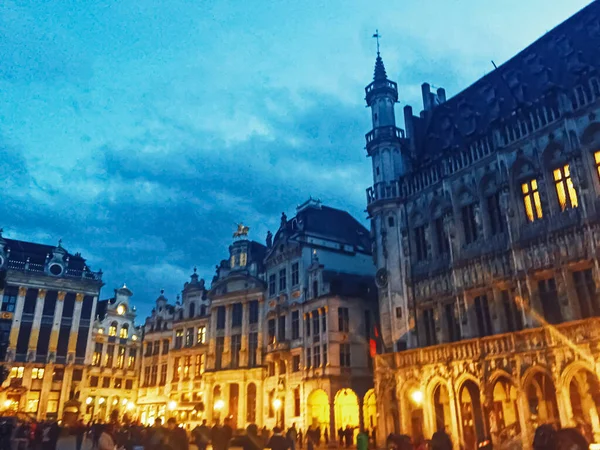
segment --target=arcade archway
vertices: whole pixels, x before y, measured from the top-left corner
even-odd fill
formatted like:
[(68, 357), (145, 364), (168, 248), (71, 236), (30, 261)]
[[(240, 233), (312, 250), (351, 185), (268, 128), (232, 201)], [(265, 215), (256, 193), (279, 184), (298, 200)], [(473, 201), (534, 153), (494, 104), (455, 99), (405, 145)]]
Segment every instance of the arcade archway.
[(480, 400), (480, 392), (479, 388), (475, 382), (471, 380), (466, 380), (462, 385), (459, 391), (460, 409), (460, 416), (463, 442), (466, 449), (476, 449), (479, 442), (485, 439), (486, 435)]
[(370, 389), (364, 396), (363, 405), (363, 411), (364, 425), (365, 429), (372, 430), (377, 427), (377, 411), (376, 398), (374, 389)]
[(307, 407), (308, 421), (307, 426), (314, 425), (320, 427), (329, 425), (330, 417), (330, 408), (328, 395), (323, 389), (317, 389), (310, 393), (307, 400)]
[(359, 428), (359, 406), (358, 397), (352, 389), (347, 388), (338, 391), (335, 397), (335, 423), (336, 429), (350, 427), (355, 428)]
[(525, 387), (529, 409), (530, 418), (534, 430), (538, 426), (546, 423), (559, 425), (559, 416), (554, 383), (548, 374), (544, 372), (537, 372), (531, 376), (527, 382)]

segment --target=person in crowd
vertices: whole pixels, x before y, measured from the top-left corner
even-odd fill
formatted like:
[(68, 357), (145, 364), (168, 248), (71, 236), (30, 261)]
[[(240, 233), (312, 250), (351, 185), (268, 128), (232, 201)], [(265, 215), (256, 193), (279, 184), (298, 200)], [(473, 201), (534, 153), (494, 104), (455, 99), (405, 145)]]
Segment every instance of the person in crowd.
[(229, 441), (227, 438), (226, 433), (224, 427), (220, 423), (217, 418), (214, 425), (211, 430), (211, 438), (212, 446), (214, 450), (227, 450), (227, 448)]
[(266, 446), (272, 450), (291, 450), (292, 444), (290, 440), (284, 436), (283, 436), (281, 428), (275, 427), (273, 430), (273, 435)]
[(149, 450), (164, 450), (167, 438), (167, 431), (162, 425), (162, 418), (156, 418), (153, 425), (149, 431), (148, 429), (148, 439), (147, 439)]
[(354, 430), (350, 425), (347, 425), (344, 431), (344, 438), (345, 440), (346, 448), (350, 448), (353, 444)]
[(406, 435), (396, 434), (393, 433), (387, 436), (386, 443), (386, 450), (413, 450), (413, 446), (410, 437)]
[(330, 445), (329, 444), (329, 431), (327, 427), (325, 427), (324, 436), (324, 438), (326, 446)]
[(207, 421), (208, 420), (204, 419), (201, 424), (195, 428), (192, 432), (193, 440), (199, 450), (206, 450), (208, 444), (210, 440), (210, 430), (207, 425)]
[(224, 419), (224, 423), (223, 427), (224, 437), (226, 448), (225, 446), (226, 450), (229, 446), (229, 442), (233, 436), (233, 429), (231, 425), (231, 417), (228, 417)]
[(263, 441), (263, 446), (266, 446), (269, 440), (270, 436), (270, 434), (266, 426), (263, 426), (262, 430), (261, 431), (261, 437)]
[(289, 441), (290, 441), (291, 445), (291, 450), (295, 450), (296, 448), (296, 444), (298, 437), (298, 433), (294, 423), (292, 423), (292, 425), (287, 431), (286, 436)]
[(369, 437), (368, 432), (363, 429), (361, 429), (357, 436), (357, 450), (368, 450), (369, 444)]
[(264, 447), (262, 438), (258, 434), (258, 427), (254, 424), (249, 424), (246, 429), (246, 433), (242, 435), (234, 437), (230, 442), (230, 447), (241, 447), (245, 450), (263, 450), (263, 446)]
[(166, 446), (168, 450), (189, 450), (189, 445), (187, 435), (184, 429), (178, 426), (175, 417), (170, 417), (167, 422), (167, 446)]
[(452, 447), (452, 442), (449, 435), (443, 430), (439, 430), (433, 434), (430, 445), (430, 450), (452, 450), (453, 446)]
[(303, 449), (303, 442), (304, 444), (303, 437), (303, 433), (301, 429), (298, 432), (297, 437), (297, 441), (298, 445), (301, 450)]
[(343, 447), (344, 441), (344, 430), (341, 426), (337, 431), (338, 439), (338, 445), (340, 448)]

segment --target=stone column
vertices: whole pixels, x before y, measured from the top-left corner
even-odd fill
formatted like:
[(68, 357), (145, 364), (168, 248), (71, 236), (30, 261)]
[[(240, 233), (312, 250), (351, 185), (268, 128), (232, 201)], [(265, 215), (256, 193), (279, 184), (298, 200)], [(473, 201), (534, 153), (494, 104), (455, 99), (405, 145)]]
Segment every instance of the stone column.
[[(64, 291), (60, 291), (58, 294), (53, 318), (53, 322), (49, 345), (48, 353), (56, 353), (61, 320), (64, 303), (63, 304), (66, 293)], [(62, 393), (61, 396), (61, 405), (59, 409), (59, 413), (63, 412), (62, 411)]]
[[(258, 337), (257, 360), (257, 365), (261, 365), (264, 363), (262, 358), (263, 354), (264, 338), (264, 325), (266, 321), (264, 320), (265, 316), (263, 309), (264, 307), (264, 300), (260, 298), (259, 303), (259, 310), (258, 333)], [(257, 417), (262, 417), (258, 415), (258, 405), (259, 403), (257, 399)], [(257, 387), (257, 393), (259, 390), (257, 385)]]
[(533, 430), (531, 429), (530, 412), (529, 405), (527, 399), (526, 393), (523, 386), (516, 386), (517, 390), (517, 396), (518, 412), (519, 420), (521, 431), (521, 441), (523, 444), (523, 449), (530, 449), (533, 437)]
[(226, 368), (229, 367), (231, 360), (231, 354), (230, 350), (231, 342), (231, 334), (232, 326), (231, 328), (232, 310), (232, 305), (225, 305), (225, 332), (224, 347), (222, 361), (222, 368)]
[(455, 449), (458, 449), (463, 437), (462, 434), (462, 428), (460, 423), (461, 419), (459, 398), (458, 397), (453, 383), (452, 382), (450, 388), (448, 392), (450, 413), (451, 415), (451, 425), (450, 423), (452, 441)]
[(326, 373), (327, 367), (330, 363), (331, 360), (330, 355), (329, 334), (331, 323), (329, 319), (330, 318), (328, 314), (329, 309), (326, 304), (321, 310), (321, 331), (322, 329), (322, 322), (323, 316), (327, 323), (327, 328), (325, 332), (321, 334), (322, 338), (322, 342), (327, 345), (327, 356), (325, 356), (325, 352), (322, 350), (322, 358), (327, 357), (327, 365), (323, 365), (323, 373)]
[[(73, 355), (73, 359), (75, 357), (76, 345), (78, 335), (79, 331), (79, 326), (81, 318), (82, 305), (83, 299), (83, 293), (77, 293), (74, 308), (71, 329), (68, 344), (68, 355)], [(89, 329), (88, 331), (88, 338), (89, 336)], [(87, 342), (90, 339), (86, 339)]]
[[(242, 305), (243, 310), (242, 317), (242, 326), (241, 343), (240, 366), (243, 367), (248, 365), (249, 349), (249, 310), (249, 303), (245, 301)], [(244, 417), (244, 421), (239, 423), (245, 423), (245, 415)]]
[(46, 293), (47, 291), (43, 289), (39, 289), (38, 294), (37, 301), (35, 309), (31, 333), (28, 346), (29, 352), (36, 351), (39, 335), (41, 323), (42, 314)]
[[(11, 354), (16, 354), (16, 347), (20, 328), (23, 308), (25, 296), (28, 288), (21, 286), (19, 288), (17, 300), (15, 307), (15, 312), (13, 316), (13, 320), (9, 336), (9, 349), (12, 350)], [(33, 328), (32, 333), (33, 335)]]

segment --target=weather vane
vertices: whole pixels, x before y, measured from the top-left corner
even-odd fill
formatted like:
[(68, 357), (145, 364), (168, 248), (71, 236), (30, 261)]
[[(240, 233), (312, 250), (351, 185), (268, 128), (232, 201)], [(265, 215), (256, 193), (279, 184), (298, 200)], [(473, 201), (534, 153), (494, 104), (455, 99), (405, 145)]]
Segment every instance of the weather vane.
[(377, 54), (379, 57), (380, 51), (380, 40), (381, 36), (379, 33), (378, 29), (376, 29), (376, 31), (373, 35), (372, 37), (376, 39), (377, 47)]

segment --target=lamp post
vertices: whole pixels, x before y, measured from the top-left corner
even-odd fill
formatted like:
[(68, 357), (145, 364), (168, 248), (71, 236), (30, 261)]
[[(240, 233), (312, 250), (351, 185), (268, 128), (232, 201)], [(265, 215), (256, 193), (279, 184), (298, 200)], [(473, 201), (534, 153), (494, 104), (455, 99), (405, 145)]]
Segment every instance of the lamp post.
[(281, 410), (282, 403), (281, 399), (277, 398), (276, 397), (273, 401), (273, 406), (275, 410), (276, 426), (278, 426), (280, 425), (279, 420), (280, 419), (279, 412), (280, 408)]
[(221, 411), (222, 411), (225, 405), (224, 401), (221, 399), (217, 399), (219, 400), (215, 401), (214, 406), (215, 413), (217, 420), (220, 420)]

